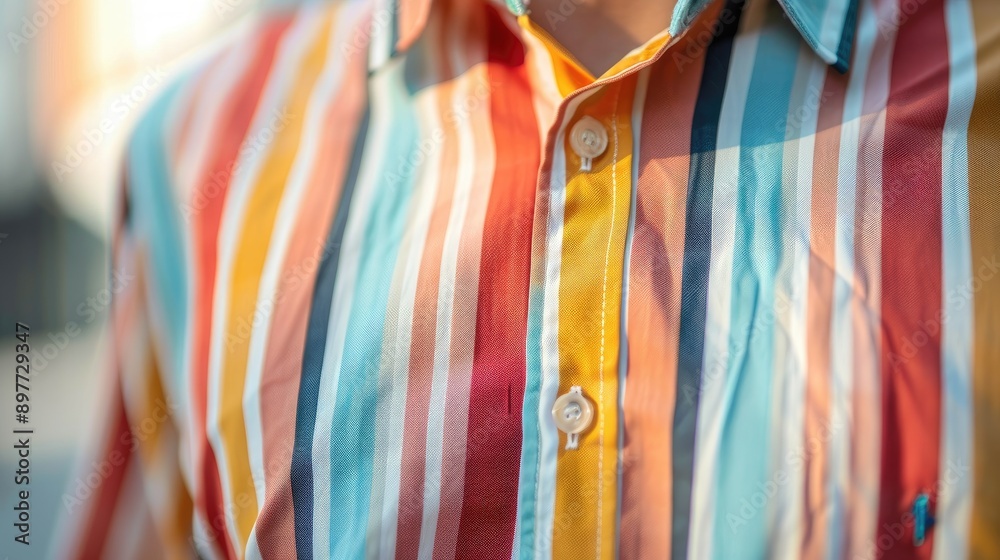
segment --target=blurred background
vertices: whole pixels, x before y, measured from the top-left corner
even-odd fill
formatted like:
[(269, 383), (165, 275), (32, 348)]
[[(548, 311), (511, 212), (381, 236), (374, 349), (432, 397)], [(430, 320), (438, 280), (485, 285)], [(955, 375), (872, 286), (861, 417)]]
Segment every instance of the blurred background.
[[(106, 367), (108, 309), (99, 302), (109, 283), (109, 238), (124, 145), (137, 118), (177, 72), (205, 57), (267, 10), (291, 4), (296, 0), (1, 0), (0, 7), (0, 250), (0, 397), (0, 432), (4, 433), (0, 463), (0, 558), (41, 558), (48, 550), (68, 476), (97, 419)], [(15, 487), (14, 408), (15, 321), (31, 327), (31, 426), (35, 431), (31, 446), (31, 546), (14, 545), (13, 506)], [(96, 301), (93, 313), (80, 308)]]

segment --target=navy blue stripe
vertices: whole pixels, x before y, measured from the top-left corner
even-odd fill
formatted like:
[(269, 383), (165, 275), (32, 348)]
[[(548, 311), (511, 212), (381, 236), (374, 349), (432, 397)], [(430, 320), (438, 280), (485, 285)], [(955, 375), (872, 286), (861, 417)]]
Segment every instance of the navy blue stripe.
[(850, 0), (847, 12), (845, 16), (841, 38), (838, 48), (837, 55), (838, 59), (833, 67), (842, 74), (847, 72), (852, 54), (856, 30), (858, 9), (859, 0)]
[(336, 215), (329, 231), (324, 253), (317, 275), (309, 316), (303, 359), (302, 373), (297, 404), (295, 437), (290, 477), (294, 509), (296, 556), (300, 559), (311, 559), (313, 555), (313, 476), (311, 455), (321, 375), (334, 287), (337, 276), (340, 252), (367, 134), (370, 114), (366, 106), (355, 141), (350, 166), (337, 207)]
[(676, 560), (687, 558), (690, 517), (695, 431), (700, 393), (711, 247), (711, 228), (715, 154), (719, 121), (729, 68), (733, 42), (744, 0), (729, 0), (721, 14), (736, 14), (736, 17), (720, 17), (721, 33), (708, 47), (698, 96), (692, 121), (690, 165), (683, 269), (682, 276), (678, 371), (672, 447), (672, 558)]

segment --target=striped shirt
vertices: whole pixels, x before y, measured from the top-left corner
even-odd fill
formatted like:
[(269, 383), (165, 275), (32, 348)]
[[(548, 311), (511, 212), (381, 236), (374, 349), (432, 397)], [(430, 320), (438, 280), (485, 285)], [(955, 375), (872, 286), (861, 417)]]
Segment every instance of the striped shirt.
[[(1000, 124), (1000, 4), (994, 0), (680, 0), (669, 28), (595, 78), (534, 23), (519, 0), (347, 0), (274, 15), (169, 87), (137, 127), (127, 153), (113, 268), (132, 280), (115, 296), (115, 379), (103, 438), (66, 494), (65, 557), (201, 557), (205, 558), (914, 559), (1000, 558)], [(575, 1), (531, 16), (572, 26)]]

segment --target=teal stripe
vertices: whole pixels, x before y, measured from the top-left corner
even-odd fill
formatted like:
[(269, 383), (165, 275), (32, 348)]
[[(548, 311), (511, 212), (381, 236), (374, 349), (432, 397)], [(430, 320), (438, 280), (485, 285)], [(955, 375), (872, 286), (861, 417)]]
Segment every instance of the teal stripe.
[(768, 549), (769, 523), (777, 483), (771, 475), (770, 450), (772, 377), (774, 369), (774, 305), (778, 267), (786, 241), (781, 234), (782, 164), (787, 107), (793, 84), (800, 39), (791, 27), (782, 21), (782, 12), (776, 4), (770, 4), (762, 29), (747, 98), (742, 129), (738, 190), (736, 198), (734, 251), (728, 367), (722, 413), (726, 414), (721, 438), (713, 551), (718, 558), (762, 558)]
[[(414, 165), (409, 163), (419, 152), (418, 124), (413, 100), (404, 81), (404, 64), (397, 64), (380, 70), (389, 74), (384, 81), (374, 78), (375, 86), (382, 87), (382, 95), (373, 94), (372, 122), (391, 123), (391, 129), (384, 134), (385, 146), (366, 146), (366, 153), (385, 153), (384, 167), (374, 185), (362, 187), (375, 189), (374, 202), (365, 223), (356, 287), (348, 321), (345, 346), (332, 423), (330, 457), (331, 465), (330, 502), (319, 507), (329, 507), (331, 558), (365, 558), (369, 515), (381, 516), (381, 511), (369, 512), (369, 503), (372, 484), (376, 424), (386, 420), (377, 418), (378, 403), (387, 398), (387, 387), (379, 387), (379, 370), (386, 310), (393, 272), (410, 205)], [(368, 138), (380, 138), (378, 132)]]
[(541, 341), (542, 319), (544, 308), (544, 290), (542, 284), (532, 281), (529, 293), (526, 356), (526, 375), (522, 414), (523, 435), (518, 496), (518, 514), (513, 556), (525, 559), (534, 558), (534, 548), (536, 524), (535, 509), (538, 471), (540, 430), (538, 413), (540, 404), (541, 378)]
[[(181, 233), (182, 225), (178, 200), (174, 196), (175, 191), (170, 170), (168, 134), (176, 120), (174, 112), (183, 96), (183, 84), (193, 83), (189, 76), (181, 76), (168, 87), (141, 119), (133, 134), (128, 151), (127, 171), (129, 182), (130, 213), (128, 226), (147, 246), (145, 250), (150, 260), (148, 264), (147, 289), (157, 291), (150, 300), (159, 304), (158, 314), (163, 320), (174, 370), (169, 375), (177, 375), (183, 371), (184, 335), (187, 318), (188, 283), (185, 271), (187, 267)], [(172, 379), (177, 389), (183, 387), (180, 379)], [(185, 391), (178, 391), (174, 394), (184, 395)]]

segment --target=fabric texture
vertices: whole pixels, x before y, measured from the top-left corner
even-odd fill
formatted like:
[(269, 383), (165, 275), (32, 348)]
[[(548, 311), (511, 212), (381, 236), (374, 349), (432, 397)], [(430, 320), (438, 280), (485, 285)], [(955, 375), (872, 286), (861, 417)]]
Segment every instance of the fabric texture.
[[(70, 497), (59, 558), (296, 558), (951, 559), (1000, 557), (1000, 319), (1000, 8), (996, 0), (681, 0), (672, 27), (596, 78), (530, 21), (572, 15), (531, 12), (531, 4), (465, 0), (351, 0), (273, 15), (171, 87), (142, 119), (127, 153), (113, 268), (137, 278), (115, 301), (115, 356), (104, 441), (92, 451)], [(572, 450), (554, 421), (553, 404), (575, 386), (593, 404), (593, 419)], [(601, 143), (607, 145), (587, 163), (572, 142)], [(586, 115), (604, 130), (574, 128)]]

